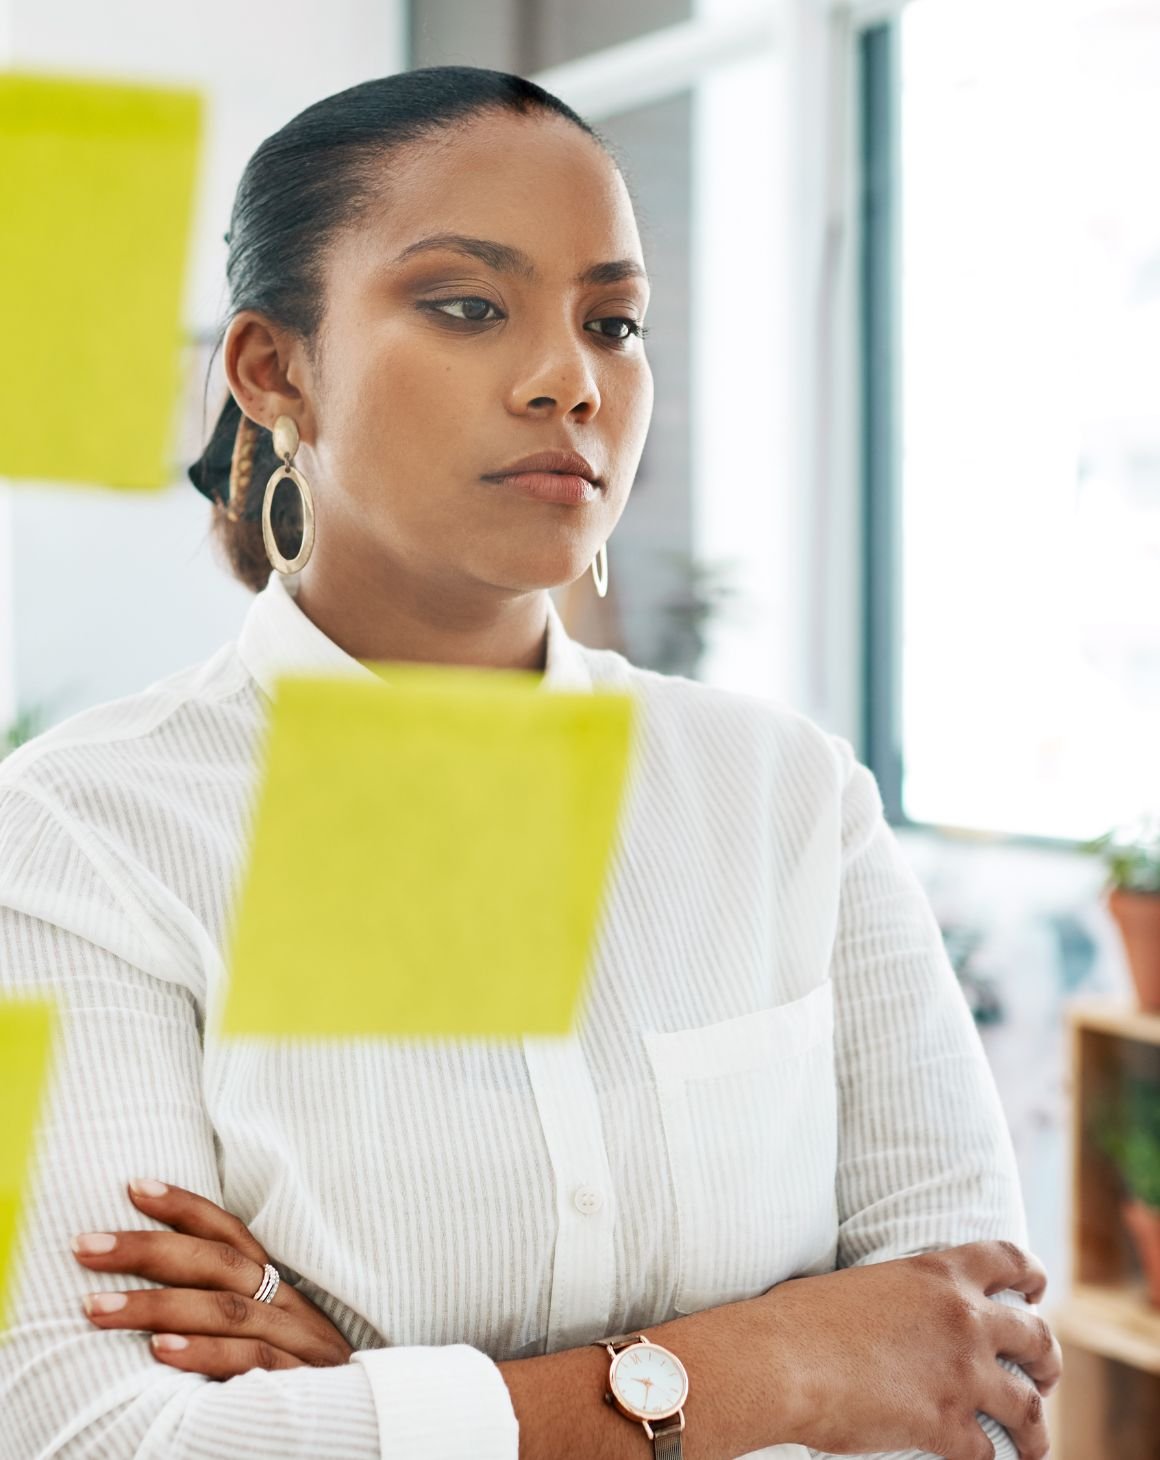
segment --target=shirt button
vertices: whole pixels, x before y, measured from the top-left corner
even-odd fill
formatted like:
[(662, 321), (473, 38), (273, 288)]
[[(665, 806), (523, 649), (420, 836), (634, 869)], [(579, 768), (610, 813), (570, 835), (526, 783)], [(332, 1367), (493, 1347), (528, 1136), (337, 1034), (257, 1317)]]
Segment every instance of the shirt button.
[(573, 1200), (576, 1210), (585, 1215), (590, 1215), (600, 1210), (604, 1202), (603, 1194), (597, 1189), (589, 1186), (581, 1186), (575, 1191)]

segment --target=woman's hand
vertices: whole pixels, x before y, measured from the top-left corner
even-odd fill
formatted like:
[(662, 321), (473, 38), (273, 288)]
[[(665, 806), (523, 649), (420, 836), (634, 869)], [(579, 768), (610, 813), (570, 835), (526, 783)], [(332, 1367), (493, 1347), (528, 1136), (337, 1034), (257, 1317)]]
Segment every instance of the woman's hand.
[[(72, 1243), (75, 1256), (90, 1270), (103, 1273), (131, 1273), (168, 1286), (156, 1289), (90, 1293), (85, 1300), (86, 1314), (97, 1327), (151, 1331), (154, 1356), (172, 1366), (222, 1380), (256, 1369), (345, 1365), (354, 1351), (327, 1317), (301, 1293), (283, 1280), (272, 1302), (255, 1301), (268, 1256), (243, 1222), (204, 1197), (178, 1186), (166, 1186), (161, 1194), (148, 1194), (159, 1183), (143, 1182), (128, 1187), (130, 1197), (141, 1212), (174, 1228), (176, 1232), (134, 1230), (79, 1234)], [(109, 1311), (112, 1302), (119, 1300), (122, 1306)], [(90, 1250), (100, 1244), (108, 1250)]]
[[(1035, 1257), (1008, 1241), (979, 1241), (912, 1256), (783, 1282), (751, 1301), (764, 1308), (765, 1344), (776, 1368), (776, 1392), (793, 1397), (787, 1432), (776, 1435), (828, 1453), (881, 1452), (915, 1448), (952, 1460), (992, 1460), (995, 1449), (976, 1419), (978, 1410), (1006, 1428), (1022, 1460), (1039, 1460), (1049, 1453), (1042, 1398), (1054, 1390), (1062, 1372), (1061, 1347), (1040, 1316), (991, 1300), (990, 1295), (1011, 1288), (1038, 1304), (1046, 1286), (1046, 1271)], [(995, 1362), (1001, 1354), (1025, 1369), (1026, 1379)]]

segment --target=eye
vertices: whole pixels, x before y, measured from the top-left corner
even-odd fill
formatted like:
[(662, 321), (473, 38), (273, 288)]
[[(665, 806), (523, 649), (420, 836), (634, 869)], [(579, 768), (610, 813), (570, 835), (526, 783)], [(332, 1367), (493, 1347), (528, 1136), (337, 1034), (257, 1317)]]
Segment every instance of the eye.
[(651, 331), (644, 324), (630, 317), (621, 317), (615, 316), (592, 322), (598, 324), (613, 323), (627, 326), (628, 334), (614, 337), (604, 336), (614, 343), (624, 343), (632, 337), (642, 338)]
[[(497, 307), (485, 298), (476, 296), (463, 296), (447, 299), (421, 301), (420, 307), (443, 314), (446, 307), (460, 305), (482, 305), (486, 309), (495, 310)], [(466, 317), (447, 314), (443, 317), (457, 319), (461, 322), (479, 323), (492, 322), (477, 314)]]
[[(494, 322), (478, 311), (480, 305), (484, 311), (491, 309), (502, 315), (491, 301), (479, 296), (460, 296), (446, 299), (420, 301), (418, 307), (437, 313), (444, 317), (463, 323), (489, 323)], [(609, 335), (600, 330), (601, 337), (615, 345), (623, 345), (633, 338), (644, 338), (650, 331), (643, 323), (630, 317), (614, 316), (590, 322), (597, 325), (612, 324), (627, 326), (627, 332), (618, 336)], [(447, 312), (453, 306), (474, 306), (476, 312), (462, 315), (454, 315)]]

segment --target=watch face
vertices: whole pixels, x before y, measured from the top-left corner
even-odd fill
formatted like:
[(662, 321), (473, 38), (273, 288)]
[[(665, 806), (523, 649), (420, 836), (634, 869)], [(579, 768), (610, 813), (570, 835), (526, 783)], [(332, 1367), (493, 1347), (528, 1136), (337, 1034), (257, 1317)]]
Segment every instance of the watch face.
[(676, 1413), (684, 1403), (688, 1392), (688, 1375), (680, 1360), (666, 1348), (653, 1343), (637, 1343), (620, 1351), (612, 1362), (610, 1370), (610, 1387), (615, 1396), (639, 1418), (660, 1419)]

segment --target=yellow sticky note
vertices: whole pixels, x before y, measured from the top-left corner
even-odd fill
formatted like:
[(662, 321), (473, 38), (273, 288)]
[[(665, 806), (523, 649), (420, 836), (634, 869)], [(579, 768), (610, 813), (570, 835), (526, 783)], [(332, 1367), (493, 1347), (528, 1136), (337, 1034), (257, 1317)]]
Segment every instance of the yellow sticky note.
[(237, 900), (228, 951), (229, 985), (219, 1031), (226, 1034), (479, 1036), (565, 1033), (570, 1029), (597, 932), (628, 764), (633, 708), (630, 695), (617, 692), (535, 692), (538, 677), (524, 672), (394, 663), (370, 666), (390, 681), (292, 675), (280, 678), (266, 734), (263, 778), (254, 815), (250, 858)]
[(0, 999), (0, 1188), (0, 1332), (8, 1326), (8, 1288), (24, 1191), (49, 1073), (52, 1038), (55, 1026), (55, 1004), (44, 999)]
[(201, 98), (190, 90), (8, 73), (0, 75), (0, 177), (3, 188), (0, 236), (0, 476), (140, 488), (165, 487), (174, 477), (181, 382), (182, 313), (202, 124)]

